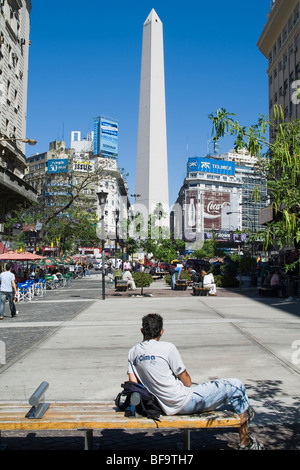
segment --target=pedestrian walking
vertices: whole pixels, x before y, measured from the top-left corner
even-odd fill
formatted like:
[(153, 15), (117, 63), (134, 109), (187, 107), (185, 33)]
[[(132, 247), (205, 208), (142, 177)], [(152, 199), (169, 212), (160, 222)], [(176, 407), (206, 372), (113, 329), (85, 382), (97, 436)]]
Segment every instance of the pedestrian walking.
[[(18, 315), (15, 304), (14, 299), (17, 294), (17, 289), (15, 281), (15, 275), (11, 271), (11, 267), (8, 263), (6, 266), (6, 271), (0, 274), (1, 288), (0, 287), (1, 293), (1, 303), (4, 304), (4, 310), (5, 308), (5, 303), (6, 299), (8, 300), (11, 314), (11, 317), (14, 317)], [(3, 319), (3, 315), (2, 317), (0, 319)]]

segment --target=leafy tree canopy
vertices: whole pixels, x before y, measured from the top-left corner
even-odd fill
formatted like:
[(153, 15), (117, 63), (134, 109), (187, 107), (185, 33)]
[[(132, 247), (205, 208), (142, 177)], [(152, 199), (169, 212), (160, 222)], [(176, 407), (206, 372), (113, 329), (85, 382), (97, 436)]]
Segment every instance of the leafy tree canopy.
[[(284, 122), (281, 107), (274, 107), (274, 112), (272, 117), (259, 116), (257, 124), (249, 126), (242, 126), (232, 113), (227, 112), (223, 107), (214, 114), (210, 114), (209, 118), (212, 122), (214, 139), (218, 140), (226, 136), (230, 135), (235, 137), (235, 150), (245, 148), (254, 156), (258, 157), (261, 171), (267, 175), (267, 185), (270, 195), (272, 208), (274, 215), (273, 220), (267, 224), (265, 230), (258, 234), (258, 238), (264, 238), (266, 248), (275, 243), (281, 248), (286, 247), (293, 247), (298, 253), (297, 261), (293, 264), (299, 264), (300, 232), (300, 220), (299, 216), (300, 200), (300, 119), (289, 122)], [(268, 129), (271, 140), (266, 136)]]

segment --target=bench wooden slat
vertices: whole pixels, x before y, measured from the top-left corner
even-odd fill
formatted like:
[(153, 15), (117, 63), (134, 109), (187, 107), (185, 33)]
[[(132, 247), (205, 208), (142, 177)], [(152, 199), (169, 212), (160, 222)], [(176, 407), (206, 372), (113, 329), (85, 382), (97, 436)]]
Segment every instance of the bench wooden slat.
[(190, 450), (190, 433), (192, 429), (209, 428), (222, 428), (226, 427), (237, 428), (240, 426), (240, 419), (238, 415), (230, 412), (207, 412), (197, 415), (185, 415), (161, 416), (160, 421), (156, 421), (142, 417), (133, 417), (125, 416), (125, 413), (117, 410), (115, 406), (114, 402), (84, 403), (80, 402), (72, 403), (51, 403), (44, 415), (39, 419), (25, 418), (29, 410), (29, 406), (24, 404), (5, 404), (0, 406), (0, 438), (1, 436), (1, 431), (59, 431), (77, 430), (84, 433), (84, 450), (91, 450), (93, 447), (93, 431), (107, 429), (122, 430), (126, 429), (130, 430), (139, 429), (181, 429), (184, 437), (183, 442), (185, 450)]
[(162, 428), (179, 428), (183, 429), (202, 428), (235, 427), (240, 427), (240, 420), (238, 416), (229, 412), (208, 412), (197, 415), (185, 415), (161, 416), (159, 422), (155, 422), (151, 419), (144, 418), (128, 417), (124, 416), (124, 412), (117, 411), (114, 403), (110, 402), (96, 404), (84, 403), (51, 403), (45, 415), (40, 419), (28, 419), (25, 416), (29, 409), (27, 405), (11, 405), (9, 404), (0, 406), (0, 430), (4, 431), (13, 430), (67, 430), (83, 428), (100, 429), (117, 429)]

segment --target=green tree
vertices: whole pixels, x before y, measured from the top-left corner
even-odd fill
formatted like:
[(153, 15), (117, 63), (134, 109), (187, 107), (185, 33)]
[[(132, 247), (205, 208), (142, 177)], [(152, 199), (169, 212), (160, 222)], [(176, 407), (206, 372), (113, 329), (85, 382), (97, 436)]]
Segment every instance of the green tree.
[(204, 241), (201, 249), (197, 249), (195, 250), (193, 256), (194, 254), (195, 258), (202, 259), (209, 259), (221, 256), (225, 253), (219, 248), (218, 243), (216, 237), (213, 237), (213, 239), (207, 240)]
[[(99, 167), (96, 171), (78, 174), (73, 171), (57, 174), (55, 178), (51, 182), (51, 196), (46, 197), (42, 194), (38, 197), (38, 202), (31, 205), (25, 209), (21, 206), (17, 207), (14, 211), (7, 215), (5, 223), (6, 228), (10, 230), (12, 238), (15, 238), (12, 231), (24, 224), (34, 224), (39, 223), (42, 229), (38, 231), (37, 245), (41, 250), (43, 245), (60, 240), (60, 248), (64, 251), (71, 248), (71, 246), (80, 244), (80, 241), (99, 241), (96, 234), (96, 197), (92, 198), (86, 194), (94, 189), (96, 184), (101, 178), (103, 169)], [(78, 244), (75, 240), (79, 240)]]
[[(300, 119), (290, 122), (284, 122), (281, 107), (274, 107), (273, 117), (259, 116), (257, 124), (247, 127), (242, 126), (238, 121), (234, 119), (235, 115), (222, 108), (215, 113), (208, 115), (212, 122), (214, 139), (218, 140), (223, 137), (230, 135), (235, 137), (235, 150), (245, 148), (254, 156), (258, 157), (261, 172), (265, 172), (267, 179), (267, 185), (270, 195), (272, 208), (274, 215), (273, 220), (267, 224), (264, 230), (256, 235), (258, 239), (264, 238), (265, 250), (275, 242), (280, 248), (287, 247), (293, 247), (297, 252), (297, 259), (290, 267), (298, 266), (300, 271), (299, 259), (300, 247), (300, 220), (299, 216), (300, 202)], [(266, 133), (269, 128), (272, 141), (267, 138)], [(255, 189), (254, 200), (258, 198), (258, 188)]]
[(56, 246), (59, 253), (63, 253), (71, 251), (77, 251), (79, 246), (94, 246), (100, 242), (96, 234), (96, 224), (97, 220), (95, 212), (90, 212), (87, 209), (83, 210), (83, 207), (71, 207), (67, 213), (61, 213), (54, 219), (52, 219), (48, 222), (47, 231), (44, 238), (44, 243), (49, 244), (53, 243)]

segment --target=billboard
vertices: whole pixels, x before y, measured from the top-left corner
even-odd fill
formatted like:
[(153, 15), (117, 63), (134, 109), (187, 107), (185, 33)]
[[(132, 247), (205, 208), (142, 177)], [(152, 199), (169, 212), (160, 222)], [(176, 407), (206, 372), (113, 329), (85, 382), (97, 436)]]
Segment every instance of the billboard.
[(215, 230), (222, 230), (222, 209), (226, 206), (230, 207), (230, 193), (215, 191), (205, 191), (204, 194), (203, 215), (204, 227), (204, 231)]
[(118, 154), (118, 122), (109, 118), (102, 117), (94, 118), (94, 155), (98, 155), (100, 154), (105, 157), (116, 157)]
[(68, 159), (51, 159), (47, 161), (47, 172), (50, 173), (60, 173), (67, 172), (68, 170)]
[(216, 159), (213, 159), (205, 157), (194, 157), (188, 159), (188, 172), (199, 172), (219, 174), (234, 176), (235, 174), (235, 162), (228, 161)]
[(102, 155), (113, 156), (118, 156), (118, 122), (114, 121), (103, 118), (101, 118), (100, 125), (100, 151)]
[(185, 230), (188, 231), (195, 231), (197, 226), (197, 222), (198, 202), (198, 191), (189, 189), (190, 190), (186, 190), (185, 195), (185, 205), (186, 209), (185, 226)]
[(94, 119), (94, 152), (93, 150), (94, 155), (99, 155), (100, 151), (100, 117), (98, 117)]
[(92, 161), (85, 161), (75, 160), (73, 163), (73, 170), (79, 172), (94, 172), (94, 162)]

